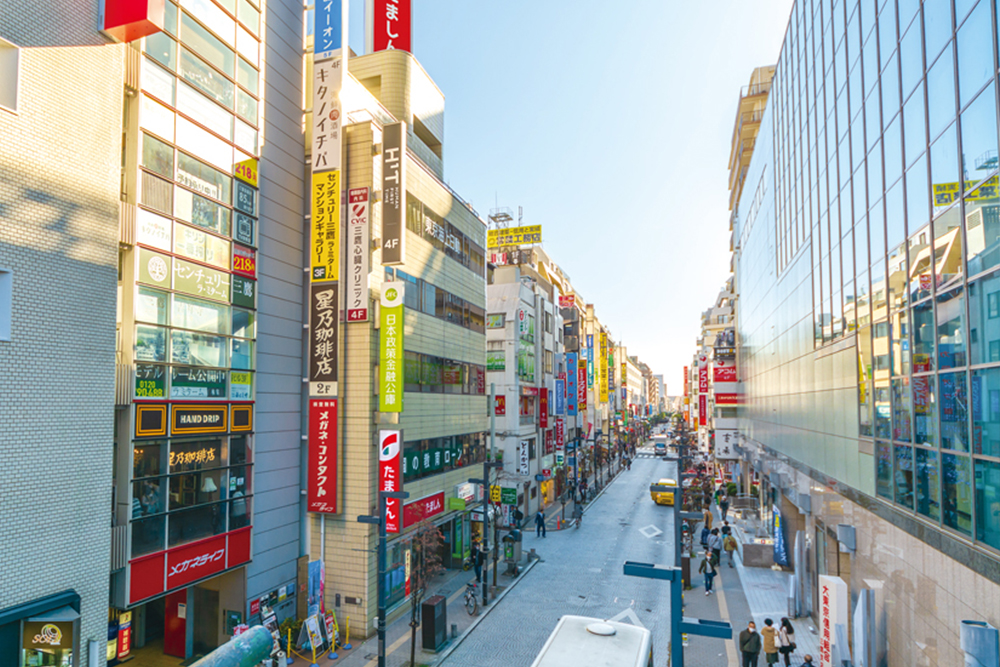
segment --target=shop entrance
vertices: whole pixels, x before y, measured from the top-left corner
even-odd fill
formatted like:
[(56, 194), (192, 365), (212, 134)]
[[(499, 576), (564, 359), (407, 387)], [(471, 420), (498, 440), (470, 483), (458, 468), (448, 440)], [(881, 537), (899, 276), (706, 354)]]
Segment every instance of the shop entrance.
[(163, 651), (167, 655), (183, 658), (186, 656), (187, 593), (186, 589), (168, 595), (165, 599), (165, 614)]

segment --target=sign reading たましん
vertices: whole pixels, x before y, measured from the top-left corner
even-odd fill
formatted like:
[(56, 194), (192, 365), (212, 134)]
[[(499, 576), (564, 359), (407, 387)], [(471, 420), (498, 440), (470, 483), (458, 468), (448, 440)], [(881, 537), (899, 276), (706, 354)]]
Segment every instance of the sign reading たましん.
[(412, 48), (411, 9), (411, 0), (374, 0), (372, 9), (373, 19), (371, 30), (373, 51), (390, 50), (400, 50), (409, 52)]
[[(379, 491), (397, 492), (402, 490), (401, 458), (402, 448), (402, 432), (398, 430), (380, 430), (379, 462)], [(391, 533), (399, 533), (402, 527), (400, 507), (401, 501), (397, 498), (386, 498), (386, 532)]]
[(309, 440), (308, 444), (309, 456), (307, 500), (307, 510), (311, 512), (337, 513), (337, 400), (309, 400)]

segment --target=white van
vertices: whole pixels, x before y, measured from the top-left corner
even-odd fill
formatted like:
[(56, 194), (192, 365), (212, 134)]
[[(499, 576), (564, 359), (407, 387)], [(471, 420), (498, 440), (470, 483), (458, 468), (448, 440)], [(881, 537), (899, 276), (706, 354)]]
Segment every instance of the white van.
[(650, 630), (633, 625), (580, 616), (567, 615), (562, 617), (533, 663), (531, 667), (653, 667), (653, 655)]

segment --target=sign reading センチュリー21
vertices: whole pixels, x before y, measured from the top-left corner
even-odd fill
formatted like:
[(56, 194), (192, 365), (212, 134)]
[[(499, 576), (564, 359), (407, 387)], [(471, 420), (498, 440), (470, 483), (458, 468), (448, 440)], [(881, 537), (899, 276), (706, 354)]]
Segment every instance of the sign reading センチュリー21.
[(404, 375), (403, 361), (404, 329), (403, 322), (404, 282), (383, 282), (380, 306), (379, 387), (379, 412), (403, 412), (403, 397)]

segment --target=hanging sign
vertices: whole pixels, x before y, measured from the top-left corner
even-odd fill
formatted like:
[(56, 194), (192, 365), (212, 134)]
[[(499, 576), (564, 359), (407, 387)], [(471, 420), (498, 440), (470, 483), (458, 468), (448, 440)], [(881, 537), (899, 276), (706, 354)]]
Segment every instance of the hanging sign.
[(337, 400), (309, 400), (308, 483), (307, 512), (337, 513), (336, 497), (337, 487)]
[(310, 289), (309, 365), (309, 391), (311, 396), (322, 397), (332, 397), (337, 395), (339, 304), (337, 283), (312, 283)]
[(345, 281), (346, 299), (346, 321), (351, 322), (368, 321), (368, 276), (370, 269), (370, 255), (369, 188), (349, 189), (348, 196), (347, 261)]
[(405, 263), (405, 218), (406, 198), (405, 193), (406, 173), (406, 123), (393, 123), (384, 126), (382, 158), (383, 166), (382, 191), (382, 233), (381, 244), (383, 265), (398, 265)]
[(337, 281), (339, 277), (340, 245), (340, 174), (338, 170), (314, 172), (312, 176), (311, 243), (310, 250), (311, 282)]
[(403, 412), (403, 386), (404, 374), (403, 359), (404, 355), (403, 312), (404, 282), (383, 282), (380, 306), (380, 342), (379, 365), (379, 412)]
[[(380, 430), (379, 463), (379, 491), (402, 491), (401, 465), (402, 437), (402, 432), (398, 430)], [(395, 498), (387, 498), (386, 503), (386, 529), (388, 533), (399, 533), (401, 528), (401, 521), (400, 500)]]

